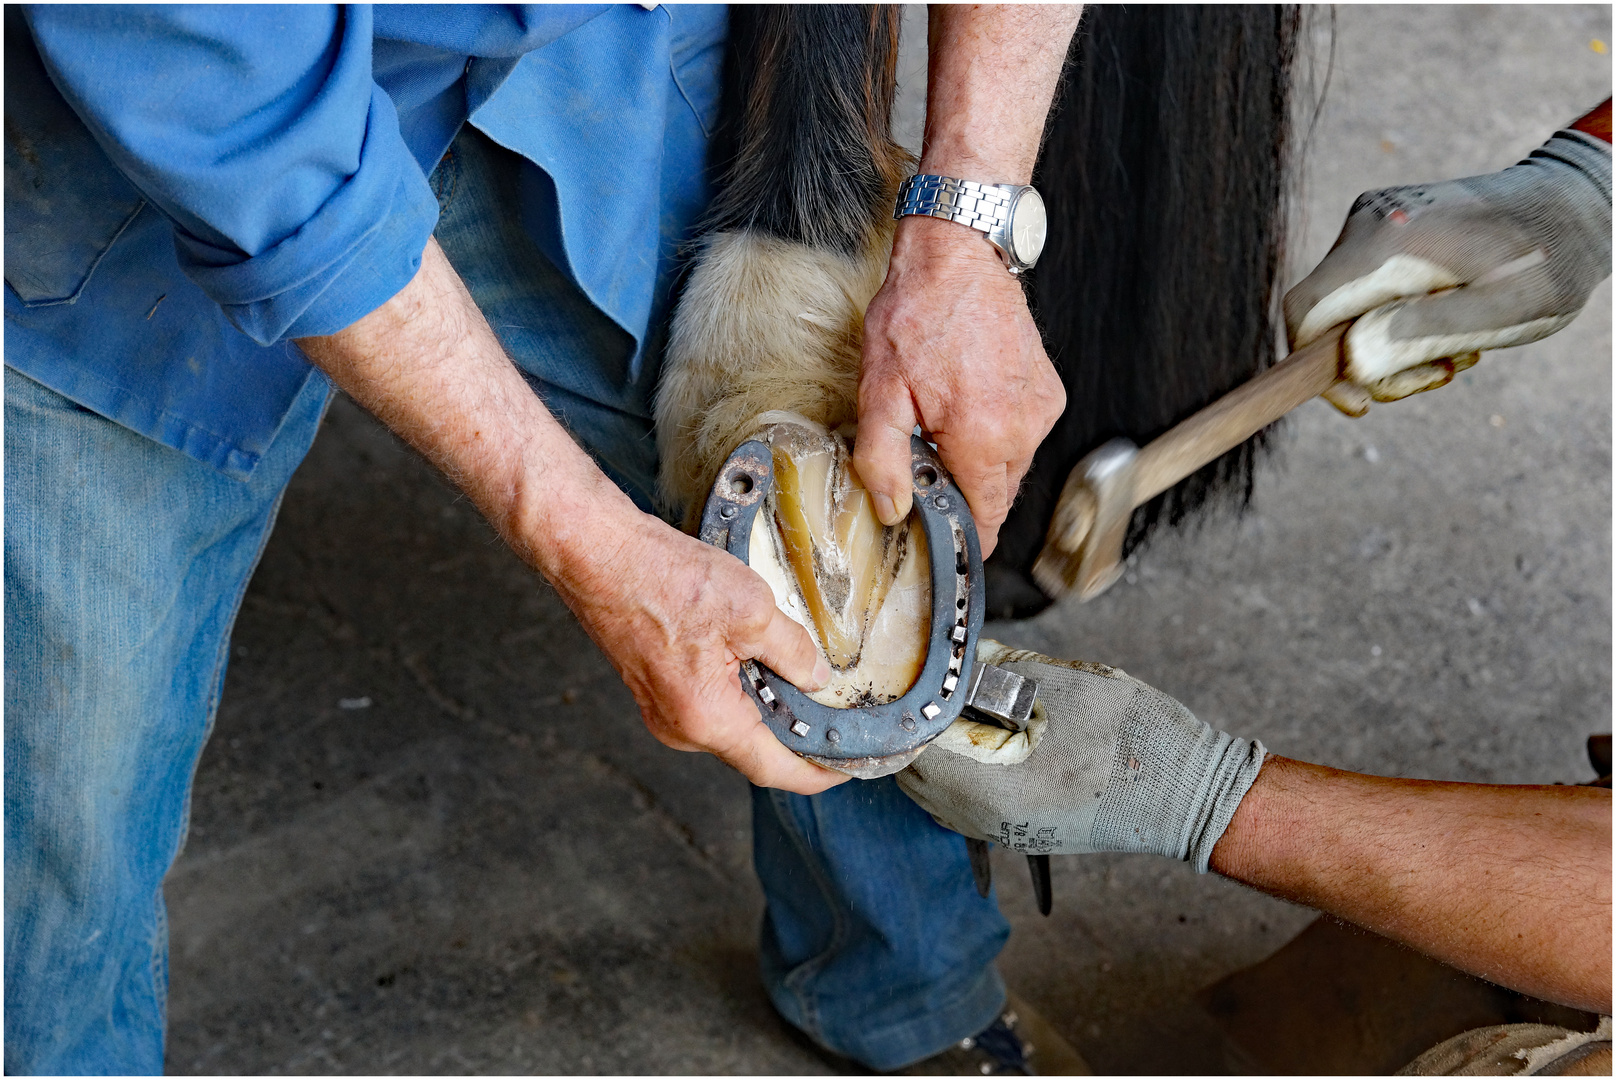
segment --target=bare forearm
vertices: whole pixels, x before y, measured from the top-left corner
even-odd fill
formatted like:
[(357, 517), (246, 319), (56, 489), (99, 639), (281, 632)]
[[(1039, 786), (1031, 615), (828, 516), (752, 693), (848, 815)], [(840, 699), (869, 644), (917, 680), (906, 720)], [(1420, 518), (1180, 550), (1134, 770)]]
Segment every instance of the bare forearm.
[(1081, 13), (1082, 5), (932, 5), (929, 16), (930, 35), (927, 120), (921, 170), (988, 182), (1025, 184), (1030, 181), (1048, 111), (1072, 35)]
[[(1082, 5), (946, 5), (930, 6), (927, 118), (919, 171), (990, 183), (1029, 184), (1048, 114)], [(952, 223), (923, 216), (909, 216), (898, 224), (894, 255), (895, 268), (908, 262), (963, 258), (966, 266), (990, 272), (999, 269), (998, 257), (982, 239)]]
[(428, 243), (418, 275), (394, 299), (336, 335), (298, 341), (304, 352), (342, 388), (446, 472), (467, 493), (509, 544), (552, 583), (633, 691), (650, 732), (675, 749), (710, 751), (746, 774), (754, 783), (812, 794), (847, 779), (795, 757), (770, 735), (736, 677), (741, 658), (757, 658), (796, 683), (814, 690), (830, 677), (806, 631), (775, 608), (769, 586), (737, 560), (641, 512), (618, 490), (551, 415), (514, 366), (435, 241)]
[(1213, 853), (1212, 869), (1264, 891), (1329, 912), (1502, 985), (1577, 1007), (1609, 1012), (1611, 1003), (1611, 793), (1590, 788), (1489, 786), (1378, 778), (1270, 757)]
[(1579, 131), (1609, 143), (1612, 141), (1612, 100), (1608, 98), (1602, 103), (1570, 125), (1571, 129)]
[(428, 242), (418, 275), (392, 300), (344, 331), (327, 337), (303, 339), (297, 344), (341, 388), (442, 469), (469, 496), (512, 546), (552, 581), (565, 578), (569, 555), (584, 541), (577, 524), (635, 510), (553, 418), (516, 369), (435, 241)]

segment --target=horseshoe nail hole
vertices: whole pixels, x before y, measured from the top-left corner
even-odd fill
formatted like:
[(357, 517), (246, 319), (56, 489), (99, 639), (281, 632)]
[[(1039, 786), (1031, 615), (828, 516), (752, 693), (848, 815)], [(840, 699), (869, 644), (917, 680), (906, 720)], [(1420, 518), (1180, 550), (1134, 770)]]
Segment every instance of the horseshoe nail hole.
[(938, 474), (935, 469), (928, 465), (923, 465), (916, 468), (914, 472), (916, 486), (923, 489), (930, 488), (938, 482)]
[(738, 496), (743, 496), (751, 493), (754, 487), (754, 483), (750, 475), (744, 472), (737, 472), (731, 476), (729, 482), (732, 493)]
[(967, 601), (964, 597), (957, 600), (957, 609), (964, 610), (967, 606)]

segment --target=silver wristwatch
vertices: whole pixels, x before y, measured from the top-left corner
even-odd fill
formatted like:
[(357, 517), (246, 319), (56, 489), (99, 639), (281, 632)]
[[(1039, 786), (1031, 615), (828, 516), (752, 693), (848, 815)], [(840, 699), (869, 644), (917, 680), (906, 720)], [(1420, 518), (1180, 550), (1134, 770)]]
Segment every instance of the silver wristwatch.
[(910, 215), (923, 215), (950, 220), (981, 231), (1005, 259), (1010, 273), (1018, 274), (1034, 265), (1042, 252), (1047, 234), (1047, 218), (1044, 202), (1032, 186), (1003, 184), (985, 184), (938, 175), (920, 174), (907, 178), (900, 187), (894, 214), (895, 219)]

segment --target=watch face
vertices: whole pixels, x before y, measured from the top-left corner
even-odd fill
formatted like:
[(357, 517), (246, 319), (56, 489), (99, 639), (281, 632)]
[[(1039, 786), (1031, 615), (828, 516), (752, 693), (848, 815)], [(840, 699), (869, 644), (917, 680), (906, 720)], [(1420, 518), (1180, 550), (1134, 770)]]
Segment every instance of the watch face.
[(1028, 187), (1022, 190), (1011, 208), (1011, 243), (1015, 260), (1029, 267), (1036, 262), (1044, 246), (1047, 233), (1047, 219), (1045, 206), (1041, 197), (1035, 189)]

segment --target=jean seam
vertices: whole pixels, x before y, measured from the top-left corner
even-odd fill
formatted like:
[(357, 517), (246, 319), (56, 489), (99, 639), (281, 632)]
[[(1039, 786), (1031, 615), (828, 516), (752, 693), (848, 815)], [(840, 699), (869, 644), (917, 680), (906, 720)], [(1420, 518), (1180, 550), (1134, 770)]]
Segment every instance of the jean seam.
[[(963, 1005), (978, 989), (981, 982), (975, 981), (956, 995), (936, 1008), (935, 1013), (944, 1013)], [(886, 1027), (863, 1033), (866, 1045), (877, 1042), (890, 1033), (903, 1031), (908, 1027), (913, 1026), (913, 1019), (892, 1024)], [(995, 1017), (1003, 1012), (1007, 1004), (1007, 999), (997, 1006)], [(955, 1043), (951, 1041), (932, 1054), (939, 1053)], [(989, 964), (986, 969), (993, 970), (997, 965)], [(967, 1032), (967, 1036), (977, 1032)], [(926, 1060), (924, 1057), (916, 1060)]]
[[(211, 739), (216, 723), (233, 630), (252, 579), (267, 547), (290, 481), (289, 476), (272, 503), (253, 558), (232, 602), (230, 614), (215, 657), (213, 679), (208, 701), (208, 716), (201, 742), (203, 749)], [(196, 772), (200, 765), (201, 754), (199, 750), (186, 791), (176, 843), (172, 846), (168, 862), (170, 869), (183, 850), (188, 838)], [(314, 426), (316, 435), (328, 411), (334, 395), (328, 392)]]
[(160, 886), (154, 900), (154, 929), (152, 937), (151, 988), (156, 1006), (162, 1054), (166, 1062), (168, 961), (168, 923), (165, 900)]
[[(169, 872), (184, 848), (189, 836), (195, 779), (202, 753), (214, 732), (234, 626), (252, 579), (267, 547), (290, 481), (290, 474), (273, 501), (261, 532), (256, 551), (231, 605), (231, 611), (215, 657), (212, 684), (208, 700), (208, 716), (197, 755), (186, 788), (179, 826), (167, 860)], [(152, 988), (156, 1001), (163, 1052), (166, 1059), (167, 1015), (167, 966), (168, 942), (166, 905), (160, 883), (155, 904), (157, 918), (153, 936)], [(334, 396), (328, 392), (314, 426), (317, 435)]]
[(829, 885), (816, 855), (799, 826), (795, 814), (790, 811), (788, 793), (772, 790), (769, 795), (779, 809), (787, 810), (781, 817), (788, 825), (787, 832), (798, 849), (831, 913), (832, 929), (830, 943), (820, 953), (792, 967), (782, 980), (783, 987), (796, 998), (804, 1021), (804, 1028), (820, 1045), (828, 1045), (819, 1018), (816, 995), (805, 992), (801, 984), (816, 975), (846, 942), (846, 924), (837, 901), (837, 894)]

